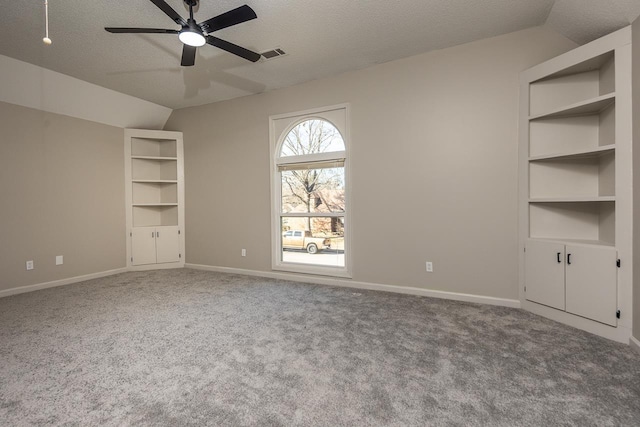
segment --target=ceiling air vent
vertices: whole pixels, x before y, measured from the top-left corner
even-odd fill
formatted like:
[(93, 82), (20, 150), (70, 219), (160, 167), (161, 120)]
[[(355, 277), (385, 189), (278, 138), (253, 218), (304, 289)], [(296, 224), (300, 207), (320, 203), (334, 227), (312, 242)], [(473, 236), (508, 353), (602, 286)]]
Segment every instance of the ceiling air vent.
[(265, 60), (270, 60), (283, 56), (287, 55), (283, 50), (279, 48), (274, 48), (276, 49), (269, 50), (261, 53), (261, 55), (264, 59)]

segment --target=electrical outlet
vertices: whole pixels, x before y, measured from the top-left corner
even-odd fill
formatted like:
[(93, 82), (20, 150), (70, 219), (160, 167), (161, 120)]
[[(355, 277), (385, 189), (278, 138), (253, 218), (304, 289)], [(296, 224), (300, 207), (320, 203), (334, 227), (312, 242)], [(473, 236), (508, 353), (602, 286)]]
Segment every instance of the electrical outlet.
[(246, 257), (246, 249), (242, 249), (241, 251), (241, 255), (242, 257)]
[(429, 272), (433, 272), (433, 263), (431, 262), (426, 262), (426, 271)]
[(34, 261), (32, 260), (30, 260), (26, 262), (26, 270), (33, 270), (34, 268)]
[(63, 256), (61, 255), (57, 256), (56, 257), (55, 264), (58, 265), (62, 265), (63, 263)]

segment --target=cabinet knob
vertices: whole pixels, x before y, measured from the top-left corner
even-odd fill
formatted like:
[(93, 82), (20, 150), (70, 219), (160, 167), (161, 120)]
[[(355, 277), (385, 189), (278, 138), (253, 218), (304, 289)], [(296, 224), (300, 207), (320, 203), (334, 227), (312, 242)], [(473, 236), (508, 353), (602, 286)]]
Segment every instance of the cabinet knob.
[(570, 265), (571, 265), (571, 254), (569, 254), (571, 253), (567, 254), (567, 264)]
[(561, 257), (561, 252), (557, 252), (557, 262), (560, 263), (562, 262)]

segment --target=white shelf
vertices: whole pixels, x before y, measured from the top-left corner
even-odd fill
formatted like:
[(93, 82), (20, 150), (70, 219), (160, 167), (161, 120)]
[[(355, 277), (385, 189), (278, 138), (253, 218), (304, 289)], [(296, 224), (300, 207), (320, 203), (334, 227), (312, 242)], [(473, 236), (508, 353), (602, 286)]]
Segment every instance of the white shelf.
[(539, 119), (556, 118), (592, 114), (598, 114), (615, 102), (615, 93), (610, 93), (566, 106), (560, 108), (543, 114), (534, 115), (529, 117), (531, 121)]
[(530, 239), (552, 242), (556, 242), (564, 244), (579, 244), (584, 245), (603, 246), (607, 246), (611, 247), (615, 246), (614, 243), (606, 241), (599, 240), (579, 239), (572, 239), (550, 238), (545, 238), (533, 237)]
[(559, 78), (557, 77), (569, 76), (573, 75), (601, 69), (606, 67), (606, 64), (614, 60), (614, 51), (610, 51), (595, 57), (590, 58), (582, 62), (549, 75), (540, 80), (551, 80)]
[(144, 179), (133, 179), (132, 182), (135, 183), (152, 183), (165, 184), (163, 183), (169, 184), (178, 183), (178, 180), (162, 180)]
[(615, 196), (587, 196), (585, 197), (564, 197), (542, 198), (535, 198), (529, 199), (529, 203), (571, 203), (594, 202), (615, 202)]
[(178, 161), (177, 157), (171, 157), (151, 156), (131, 156), (132, 159), (139, 159), (150, 160), (169, 161)]
[(135, 207), (154, 207), (173, 206), (178, 206), (178, 203), (133, 203), (132, 206)]
[(530, 162), (561, 159), (577, 159), (596, 158), (610, 153), (615, 150), (615, 144), (611, 144), (599, 147), (590, 149), (580, 150), (573, 152), (557, 153), (545, 155), (533, 156), (529, 158)]

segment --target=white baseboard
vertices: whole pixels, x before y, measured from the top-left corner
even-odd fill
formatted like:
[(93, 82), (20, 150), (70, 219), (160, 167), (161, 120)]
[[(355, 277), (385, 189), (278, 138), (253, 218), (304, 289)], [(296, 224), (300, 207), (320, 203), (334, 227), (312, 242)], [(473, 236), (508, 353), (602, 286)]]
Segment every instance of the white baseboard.
[(632, 336), (629, 339), (629, 343), (630, 347), (634, 349), (639, 352), (640, 352), (640, 341)]
[(126, 267), (118, 269), (111, 270), (63, 279), (53, 281), (30, 285), (23, 286), (4, 290), (0, 290), (0, 298), (18, 294), (30, 292), (43, 289), (67, 285), (93, 279), (105, 277), (129, 271)]
[(171, 269), (175, 269), (184, 268), (185, 266), (184, 262), (178, 262), (176, 263), (169, 263), (151, 264), (132, 266), (127, 267), (126, 271), (145, 271), (156, 270)]
[(314, 276), (284, 272), (264, 271), (212, 266), (186, 263), (185, 268), (236, 274), (264, 277), (285, 280), (292, 280), (303, 282), (326, 285), (352, 288), (373, 290), (438, 298), (516, 308), (520, 308), (522, 303), (518, 300), (490, 297), (478, 295), (425, 289), (412, 287), (398, 286), (354, 281), (346, 279)]
[(631, 329), (626, 325), (619, 323), (615, 327), (591, 320), (546, 306), (525, 300), (522, 306), (522, 308), (533, 313), (564, 324), (615, 341), (627, 344), (631, 336)]

